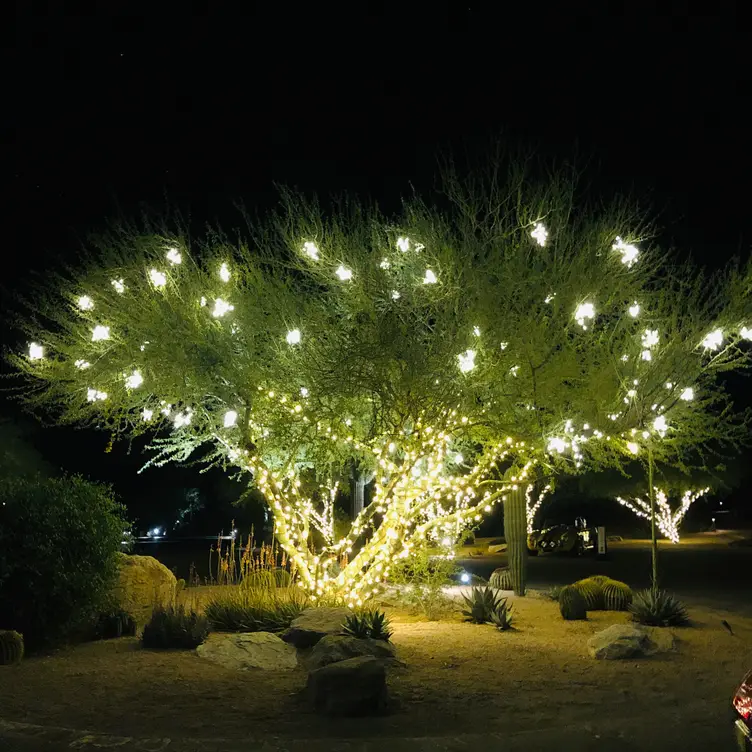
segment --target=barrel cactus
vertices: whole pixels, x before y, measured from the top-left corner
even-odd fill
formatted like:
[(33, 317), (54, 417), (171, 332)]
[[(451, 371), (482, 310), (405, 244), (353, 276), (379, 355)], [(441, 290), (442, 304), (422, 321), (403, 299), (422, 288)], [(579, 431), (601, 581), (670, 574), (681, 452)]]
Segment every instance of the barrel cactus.
[(24, 644), (23, 637), (20, 633), (10, 630), (2, 630), (0, 633), (0, 665), (8, 665), (18, 663), (22, 660), (24, 653)]
[(559, 595), (559, 606), (562, 617), (566, 620), (582, 620), (587, 618), (585, 598), (575, 586), (570, 585), (563, 588)]
[(273, 572), (276, 587), (283, 588), (290, 587), (292, 583), (292, 578), (289, 572), (285, 569), (280, 567), (274, 569)]
[(604, 600), (604, 590), (603, 585), (600, 581), (593, 578), (587, 578), (574, 583), (573, 587), (578, 590), (585, 600), (588, 611), (599, 610), (603, 610), (605, 605)]
[(608, 580), (604, 586), (604, 601), (605, 609), (611, 611), (627, 611), (632, 601), (632, 592), (630, 587), (626, 584), (622, 582), (614, 580)]
[(489, 579), (489, 585), (494, 588), (504, 590), (513, 590), (513, 582), (510, 570), (506, 567), (495, 569)]
[(613, 581), (607, 575), (596, 575), (590, 576), (587, 580), (594, 582), (601, 585), (604, 586), (609, 582)]
[(260, 569), (251, 572), (245, 577), (244, 584), (248, 587), (256, 589), (271, 590), (277, 587), (277, 581), (273, 572), (268, 570)]

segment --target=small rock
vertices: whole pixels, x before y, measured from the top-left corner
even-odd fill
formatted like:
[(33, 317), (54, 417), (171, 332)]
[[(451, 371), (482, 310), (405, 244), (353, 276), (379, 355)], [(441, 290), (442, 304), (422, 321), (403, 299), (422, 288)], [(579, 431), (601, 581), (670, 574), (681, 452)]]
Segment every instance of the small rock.
[(314, 670), (333, 663), (360, 656), (371, 656), (381, 661), (393, 661), (395, 657), (395, 648), (391, 643), (370, 638), (362, 639), (344, 635), (325, 635), (314, 647), (307, 661), (309, 667)]
[(503, 544), (489, 545), (487, 549), (487, 554), (494, 554), (506, 552), (507, 548), (507, 544), (505, 543)]
[(311, 647), (320, 641), (325, 635), (341, 634), (345, 620), (351, 612), (346, 608), (319, 607), (305, 609), (291, 624), (290, 628), (282, 635), (282, 639), (300, 648), (306, 648)]
[(657, 653), (676, 651), (677, 645), (677, 638), (674, 632), (668, 629), (659, 627), (653, 627), (648, 630), (649, 637), (651, 642), (651, 646), (647, 653), (651, 655)]
[(253, 633), (214, 633), (201, 645), (197, 648), (197, 655), (230, 669), (241, 670), (254, 669), (272, 671), (287, 671), (297, 668), (297, 654), (295, 648), (281, 640), (277, 635), (266, 632), (257, 632)]
[(593, 658), (608, 660), (642, 657), (649, 654), (653, 645), (646, 630), (636, 626), (615, 624), (593, 635), (588, 641), (588, 652)]
[(386, 707), (387, 695), (384, 664), (371, 656), (361, 656), (323, 666), (311, 672), (308, 677), (307, 690), (316, 711), (329, 715), (341, 715), (348, 716), (377, 714)]

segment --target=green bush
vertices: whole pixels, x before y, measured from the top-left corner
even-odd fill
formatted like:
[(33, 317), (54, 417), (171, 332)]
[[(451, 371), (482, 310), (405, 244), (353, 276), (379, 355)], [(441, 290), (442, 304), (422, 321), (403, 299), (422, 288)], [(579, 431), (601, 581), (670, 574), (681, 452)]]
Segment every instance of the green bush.
[(390, 627), (390, 622), (382, 610), (375, 609), (364, 609), (348, 615), (344, 624), (343, 629), (345, 633), (351, 636), (359, 638), (371, 638), (385, 641), (389, 641), (393, 633)]
[(209, 632), (209, 624), (206, 618), (194, 610), (185, 607), (172, 605), (166, 607), (160, 606), (155, 609), (150, 620), (145, 626), (142, 636), (142, 644), (145, 648), (162, 649), (194, 649), (204, 642)]
[(511, 614), (512, 610), (512, 606), (507, 604), (507, 598), (503, 598), (497, 606), (494, 612), (492, 612), (490, 622), (500, 631), (505, 631), (511, 628), (513, 618)]
[(498, 610), (503, 600), (497, 594), (494, 589), (487, 587), (473, 587), (469, 596), (463, 594), (463, 598), (467, 606), (462, 612), (468, 621), (479, 624), (491, 622), (493, 614)]
[(393, 563), (389, 576), (389, 582), (397, 587), (395, 599), (399, 605), (413, 612), (420, 613), (429, 620), (437, 620), (455, 608), (454, 602), (443, 592), (444, 588), (455, 584), (451, 578), (460, 570), (452, 560), (438, 557), (431, 557), (425, 549), (418, 549), (408, 559), (398, 560)]
[(229, 587), (212, 598), (206, 605), (205, 612), (207, 618), (215, 630), (232, 632), (281, 631), (288, 628), (293, 620), (307, 607), (307, 598), (299, 588), (288, 588), (277, 590), (262, 588)]
[(652, 588), (636, 593), (629, 608), (633, 621), (644, 625), (661, 627), (672, 626), (685, 626), (690, 623), (686, 609), (682, 603), (666, 591)]
[(605, 610), (614, 611), (626, 611), (631, 603), (633, 598), (632, 590), (627, 584), (619, 581), (608, 579), (604, 585), (604, 604)]
[(580, 591), (574, 586), (570, 585), (562, 588), (559, 594), (559, 601), (560, 613), (565, 620), (583, 620), (587, 618), (586, 602)]
[(124, 530), (128, 527), (122, 506), (116, 502), (110, 487), (75, 476), (52, 478), (32, 477), (0, 479), (0, 612), (3, 626), (22, 633), (28, 648), (32, 649), (64, 640), (86, 625), (90, 625), (100, 611), (107, 608), (112, 587), (117, 577), (117, 557)]
[(18, 663), (22, 660), (24, 653), (24, 643), (23, 636), (17, 632), (12, 630), (2, 630), (0, 633), (0, 665), (9, 665)]

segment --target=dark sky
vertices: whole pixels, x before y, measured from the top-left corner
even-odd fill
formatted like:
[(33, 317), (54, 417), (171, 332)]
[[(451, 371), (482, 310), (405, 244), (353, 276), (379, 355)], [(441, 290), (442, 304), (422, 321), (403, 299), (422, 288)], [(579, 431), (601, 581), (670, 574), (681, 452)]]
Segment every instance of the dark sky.
[(749, 27), (735, 3), (599, 3), (597, 18), (585, 3), (567, 4), (566, 15), (547, 16), (541, 3), (536, 17), (522, 21), (486, 9), (504, 4), (319, 3), (300, 9), (299, 3), (249, 4), (243, 16), (216, 11), (230, 3), (42, 2), (22, 1), (5, 27), (5, 90), (2, 96), (3, 286), (16, 287), (30, 268), (47, 269), (59, 258), (74, 259), (81, 238), (119, 211), (133, 215), (141, 202), (157, 207), (167, 198), (200, 223), (216, 219), (232, 225), (236, 200), (260, 210), (274, 201), (274, 181), (324, 193), (347, 190), (370, 196), (390, 210), (413, 186), (422, 191), (432, 187), (439, 154), (479, 155), (493, 139), (535, 151), (547, 159), (580, 160), (595, 195), (629, 192), (660, 213), (664, 242), (715, 266), (737, 253), (747, 254), (752, 236), (750, 189), (750, 35), (735, 31)]

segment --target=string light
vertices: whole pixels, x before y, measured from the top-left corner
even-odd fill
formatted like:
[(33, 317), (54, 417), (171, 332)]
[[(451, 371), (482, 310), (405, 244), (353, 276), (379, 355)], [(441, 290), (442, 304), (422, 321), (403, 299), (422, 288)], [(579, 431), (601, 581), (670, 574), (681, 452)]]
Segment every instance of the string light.
[(149, 272), (149, 278), (153, 286), (157, 288), (164, 288), (167, 282), (167, 278), (164, 273), (155, 269), (151, 269)]
[(174, 265), (178, 265), (182, 263), (182, 257), (178, 249), (173, 247), (167, 251), (166, 257), (169, 262)]
[(552, 300), (556, 297), (556, 293), (555, 292), (550, 294), (545, 298), (544, 302), (547, 304), (551, 303)]
[[(680, 537), (678, 532), (680, 524), (692, 504), (699, 498), (709, 492), (710, 488), (704, 488), (696, 491), (688, 490), (682, 495), (680, 506), (673, 511), (668, 501), (666, 492), (656, 487), (654, 491), (655, 495), (655, 522), (660, 531), (673, 543), (679, 543)], [(631, 499), (625, 499), (621, 497), (616, 497), (619, 503), (629, 509), (639, 517), (646, 519), (651, 519), (651, 506), (649, 501), (638, 497)]]
[(32, 342), (29, 344), (28, 355), (29, 359), (33, 361), (40, 360), (44, 358), (44, 347), (36, 342)]
[(586, 321), (594, 319), (595, 313), (594, 304), (587, 302), (579, 305), (575, 311), (574, 317), (577, 322), (583, 329), (587, 329)]
[(319, 261), (320, 259), (318, 246), (312, 241), (308, 241), (303, 244), (303, 252), (310, 258), (315, 261)]
[(231, 275), (227, 262), (223, 262), (220, 267), (219, 272), (219, 276), (222, 281), (226, 283), (230, 281)]
[(234, 310), (234, 306), (230, 304), (226, 301), (218, 297), (215, 301), (214, 307), (212, 311), (212, 316), (216, 318), (223, 317), (227, 313)]
[(631, 454), (636, 455), (639, 453), (639, 446), (637, 443), (633, 442), (627, 442), (627, 448)]
[(480, 337), (481, 333), (480, 329), (478, 326), (474, 326), (473, 328), (473, 332), (474, 336), (479, 337)]
[(107, 393), (92, 388), (87, 389), (87, 401), (92, 402), (98, 401), (102, 401), (106, 400), (108, 396)]
[(650, 351), (646, 349), (642, 351), (641, 356), (642, 360), (647, 361), (651, 361), (652, 359), (652, 355)]
[(102, 325), (96, 325), (92, 331), (92, 341), (102, 341), (110, 339), (110, 327)]
[(390, 261), (389, 263), (388, 259), (384, 258), (380, 263), (380, 268), (386, 270), (390, 268), (391, 266)]
[(646, 329), (642, 336), (642, 341), (643, 347), (651, 348), (657, 345), (659, 341), (659, 334), (657, 330)]
[(694, 398), (694, 391), (692, 387), (687, 387), (682, 391), (680, 395), (680, 399), (687, 401), (692, 401)]
[(300, 392), (301, 396), (305, 398), (308, 397), (309, 391), (306, 387), (302, 387), (300, 390)]
[(548, 442), (547, 447), (548, 452), (551, 453), (555, 452), (561, 454), (566, 450), (568, 446), (567, 442), (563, 439), (559, 437), (551, 437)]
[(545, 246), (547, 241), (548, 236), (548, 232), (542, 223), (537, 222), (534, 227), (530, 234), (536, 241), (541, 247)]
[(740, 332), (739, 332), (742, 339), (747, 340), (752, 340), (752, 328), (745, 327), (741, 327)]
[(299, 329), (294, 329), (287, 332), (286, 340), (289, 345), (298, 345), (301, 341), (301, 333)]
[(715, 351), (719, 349), (723, 342), (723, 333), (722, 329), (718, 328), (707, 334), (702, 342), (702, 346), (707, 350)]
[(613, 250), (620, 252), (622, 256), (621, 260), (623, 264), (629, 268), (637, 261), (639, 254), (638, 248), (634, 245), (625, 243), (618, 235), (612, 247)]
[(423, 279), (423, 284), (434, 284), (437, 282), (437, 278), (434, 272), (430, 269), (426, 269), (424, 278)]
[(348, 281), (352, 279), (353, 274), (352, 270), (348, 268), (343, 265), (340, 265), (335, 273), (341, 281)]
[(124, 281), (121, 277), (121, 279), (112, 279), (111, 283), (117, 293), (122, 294), (125, 289)]
[(475, 368), (475, 361), (476, 351), (469, 349), (462, 354), (458, 355), (459, 365), (460, 372), (467, 373)]
[(664, 436), (668, 429), (668, 425), (666, 419), (663, 415), (659, 415), (653, 422), (653, 429), (657, 432), (662, 436)]
[(405, 237), (399, 237), (396, 244), (398, 249), (403, 253), (409, 251), (410, 243), (409, 238)]
[(89, 362), (83, 359), (77, 359), (74, 363), (75, 367), (79, 369), (80, 370), (84, 370), (90, 367), (91, 365)]
[(176, 414), (174, 417), (173, 422), (175, 429), (187, 426), (191, 423), (192, 415), (192, 410), (188, 407), (184, 412)]
[(77, 303), (78, 307), (82, 310), (92, 310), (94, 307), (94, 303), (90, 296), (83, 295), (78, 298)]
[(392, 290), (391, 295), (391, 299), (396, 301), (396, 300), (400, 299), (401, 295), (399, 291), (395, 290)]
[(629, 308), (628, 310), (631, 317), (636, 318), (639, 314), (641, 309), (639, 304), (635, 301)]
[(230, 428), (235, 426), (237, 422), (238, 414), (235, 410), (230, 410), (225, 413), (224, 418), (223, 424), (225, 428)]
[(142, 417), (143, 421), (147, 422), (151, 420), (153, 417), (153, 410), (152, 410), (148, 408), (144, 408), (142, 412)]
[(132, 374), (125, 379), (125, 384), (128, 389), (135, 389), (143, 384), (143, 378), (140, 372), (135, 369)]

